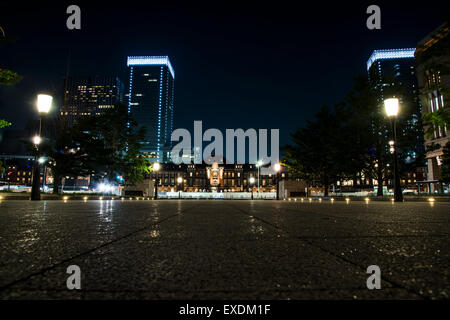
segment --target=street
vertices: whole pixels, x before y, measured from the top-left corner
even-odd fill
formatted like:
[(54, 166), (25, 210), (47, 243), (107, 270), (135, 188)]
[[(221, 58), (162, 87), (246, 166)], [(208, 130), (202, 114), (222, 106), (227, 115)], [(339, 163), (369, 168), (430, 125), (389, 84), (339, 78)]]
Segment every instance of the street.
[[(450, 294), (450, 202), (407, 202), (403, 203), (350, 201), (321, 202), (279, 201), (149, 200), (41, 201), (11, 200), (0, 202), (0, 299), (317, 299), (448, 299)], [(78, 265), (81, 271), (81, 290), (69, 290), (65, 284), (69, 275), (66, 271), (70, 265)], [(381, 289), (369, 290), (365, 284), (369, 275), (366, 271), (369, 265), (378, 265), (381, 271)]]

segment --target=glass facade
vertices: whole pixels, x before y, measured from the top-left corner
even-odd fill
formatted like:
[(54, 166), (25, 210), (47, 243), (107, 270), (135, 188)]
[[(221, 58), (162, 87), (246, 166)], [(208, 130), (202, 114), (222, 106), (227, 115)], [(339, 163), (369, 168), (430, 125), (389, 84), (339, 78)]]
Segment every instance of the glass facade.
[(128, 110), (137, 121), (139, 125), (146, 127), (146, 137), (141, 149), (141, 152), (160, 162), (166, 162), (170, 159), (171, 141), (171, 136), (173, 129), (174, 99), (174, 79), (175, 74), (169, 59), (167, 56), (145, 56), (137, 57), (128, 57), (127, 64), (129, 68)]

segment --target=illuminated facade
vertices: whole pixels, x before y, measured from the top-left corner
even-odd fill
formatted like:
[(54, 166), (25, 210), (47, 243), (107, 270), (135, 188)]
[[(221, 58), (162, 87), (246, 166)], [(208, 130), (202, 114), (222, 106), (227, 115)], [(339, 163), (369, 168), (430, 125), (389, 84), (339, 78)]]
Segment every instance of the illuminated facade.
[[(424, 109), (424, 113), (433, 112), (448, 106), (447, 93), (450, 88), (450, 75), (445, 66), (450, 60), (449, 48), (450, 38), (450, 28), (447, 24), (443, 24), (429, 35), (419, 42), (417, 51), (416, 52), (418, 81), (421, 92), (421, 99)], [(425, 136), (425, 143), (428, 148), (426, 155), (428, 167), (428, 181), (435, 181), (432, 185), (432, 191), (442, 190), (442, 184), (437, 182), (442, 179), (441, 171), (443, 148), (446, 144), (450, 142), (449, 129), (445, 126), (441, 126), (434, 124), (431, 136)], [(429, 129), (428, 126), (424, 129)]]
[(162, 162), (166, 162), (170, 159), (171, 141), (171, 136), (173, 129), (174, 103), (174, 83), (175, 75), (174, 70), (167, 56), (129, 56), (127, 63), (129, 70), (128, 110), (137, 121), (139, 126), (145, 126), (146, 130), (146, 138), (141, 148), (141, 152), (158, 161)]
[(64, 102), (60, 110), (61, 118), (66, 119), (71, 122), (78, 117), (87, 116), (100, 115), (105, 109), (112, 108), (115, 103), (123, 102), (124, 96), (124, 85), (118, 77), (90, 77), (85, 79), (79, 79), (67, 78), (65, 82)]
[(374, 50), (372, 54), (367, 62), (367, 71), (369, 71), (373, 63), (378, 62), (382, 60), (390, 60), (409, 59), (414, 58), (414, 53), (416, 49), (414, 48), (407, 48), (405, 49), (392, 49), (378, 50)]
[[(170, 191), (199, 192), (209, 192), (213, 191), (220, 192), (239, 192), (258, 191), (258, 168), (253, 164), (220, 164), (214, 163), (210, 165), (204, 164), (180, 164), (166, 163), (161, 165), (161, 169), (157, 172), (153, 172), (148, 176), (153, 180), (158, 178), (159, 192)], [(267, 175), (260, 174), (260, 192), (276, 192), (276, 175), (271, 174)], [(290, 179), (287, 170), (283, 167), (280, 175), (280, 179)], [(254, 184), (249, 181), (251, 177), (255, 178)], [(181, 183), (178, 183), (178, 177), (182, 178)]]

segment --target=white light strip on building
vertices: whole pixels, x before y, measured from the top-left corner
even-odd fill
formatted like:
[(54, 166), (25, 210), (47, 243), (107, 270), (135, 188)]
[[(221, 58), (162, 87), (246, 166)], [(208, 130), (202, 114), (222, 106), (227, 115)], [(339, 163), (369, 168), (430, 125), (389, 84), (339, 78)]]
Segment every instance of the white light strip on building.
[(403, 49), (392, 49), (378, 50), (374, 50), (372, 54), (367, 62), (367, 71), (368, 71), (373, 63), (377, 60), (395, 59), (406, 58), (414, 58), (414, 53), (416, 49), (414, 48), (407, 48)]
[(166, 65), (168, 68), (173, 78), (175, 78), (175, 75), (174, 70), (171, 64), (168, 56), (129, 56), (127, 60), (127, 66), (146, 65)]

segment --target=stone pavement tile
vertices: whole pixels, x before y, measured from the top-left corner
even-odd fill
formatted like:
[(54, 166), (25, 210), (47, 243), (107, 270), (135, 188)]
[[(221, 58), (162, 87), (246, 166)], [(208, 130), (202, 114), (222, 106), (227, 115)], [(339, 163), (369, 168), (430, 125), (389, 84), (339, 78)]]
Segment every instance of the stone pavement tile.
[[(300, 206), (299, 203), (268, 201), (162, 201), (84, 201), (8, 202), (0, 203), (0, 286), (24, 277), (56, 263), (55, 267), (0, 291), (0, 298), (118, 298), (181, 299), (185, 298), (220, 299), (240, 298), (245, 299), (273, 298), (278, 299), (354, 299), (386, 299), (397, 298), (414, 299), (426, 297), (448, 298), (448, 257), (449, 205), (437, 203), (432, 207), (428, 203), (394, 205), (387, 203), (347, 205), (343, 203), (338, 204), (313, 203)], [(373, 260), (380, 261), (382, 273), (388, 275), (382, 283), (382, 290), (367, 290), (365, 267), (374, 264)], [(67, 291), (66, 286), (66, 269), (69, 264), (80, 265), (82, 272), (82, 292)], [(57, 263), (72, 257), (76, 257), (61, 264)], [(108, 244), (92, 251), (103, 244)]]
[[(62, 260), (72, 257), (149, 225), (154, 224), (182, 211), (173, 203), (157, 204), (150, 201), (74, 201), (65, 203), (61, 201), (45, 201), (41, 202), (19, 201), (9, 201), (1, 204), (0, 223), (0, 286), (54, 264)], [(184, 207), (189, 208), (189, 204)]]
[(311, 237), (333, 236), (338, 237), (376, 236), (383, 235), (393, 236), (406, 235), (450, 235), (450, 216), (447, 212), (450, 208), (446, 203), (439, 203), (432, 208), (426, 203), (419, 203), (399, 204), (403, 207), (392, 209), (392, 204), (381, 202), (372, 202), (369, 206), (362, 203), (351, 205), (340, 203), (331, 204), (319, 203), (305, 204), (289, 202), (270, 206), (254, 205), (240, 206), (240, 209), (286, 231), (292, 232), (298, 236)]
[[(83, 275), (82, 282), (83, 289), (90, 291), (112, 292), (116, 291), (135, 292), (146, 291), (167, 292), (188, 292), (192, 295), (200, 294), (206, 299), (205, 292), (241, 292), (241, 296), (251, 298), (257, 295), (276, 298), (280, 296), (279, 292), (301, 292), (324, 288), (338, 292), (357, 290), (367, 290), (366, 285), (367, 274), (363, 270), (302, 242), (282, 237), (263, 240), (239, 240), (229, 239), (225, 241), (221, 238), (215, 240), (208, 238), (204, 241), (195, 238), (151, 240), (151, 236), (147, 234), (140, 234), (93, 253), (69, 262), (80, 266)], [(67, 277), (65, 270), (66, 266), (61, 266), (15, 286), (14, 290), (35, 290), (58, 291), (64, 290)], [(392, 285), (382, 282), (385, 289)], [(410, 293), (409, 297), (416, 297)]]
[(450, 295), (450, 271), (449, 267), (450, 261), (450, 237), (406, 238), (388, 238), (380, 237), (367, 239), (313, 239), (308, 242), (316, 246), (361, 266), (378, 265), (381, 270), (381, 278), (428, 298), (448, 299)]

